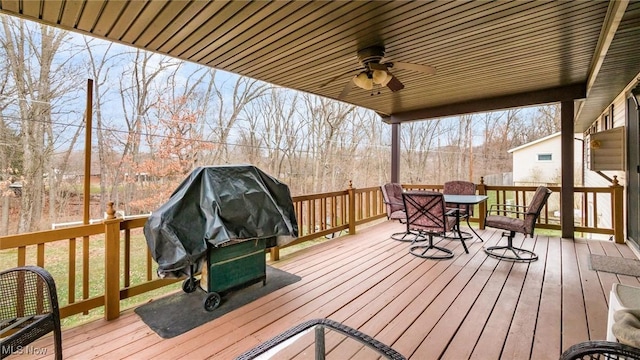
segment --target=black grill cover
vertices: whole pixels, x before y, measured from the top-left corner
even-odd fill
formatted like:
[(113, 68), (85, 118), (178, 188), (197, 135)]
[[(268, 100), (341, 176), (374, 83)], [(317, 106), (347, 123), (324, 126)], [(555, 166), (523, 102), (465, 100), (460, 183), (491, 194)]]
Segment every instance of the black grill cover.
[(284, 245), (299, 234), (293, 205), (288, 186), (266, 174), (256, 167), (248, 165), (198, 167), (192, 172), (173, 193), (168, 201), (150, 215), (143, 229), (146, 240), (154, 259), (158, 264), (158, 274), (162, 277), (174, 277), (189, 273), (189, 266), (195, 266), (198, 271), (205, 257), (208, 246), (220, 246), (232, 240), (246, 240), (260, 238), (277, 238), (278, 245)]

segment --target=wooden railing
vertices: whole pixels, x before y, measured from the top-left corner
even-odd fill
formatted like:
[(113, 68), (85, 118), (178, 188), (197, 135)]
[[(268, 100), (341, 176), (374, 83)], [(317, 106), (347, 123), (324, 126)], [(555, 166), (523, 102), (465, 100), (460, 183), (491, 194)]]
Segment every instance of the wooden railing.
[[(608, 187), (574, 187), (574, 207), (575, 211), (574, 232), (579, 233), (601, 234), (610, 235), (618, 243), (624, 243), (623, 200), (623, 187), (619, 184), (616, 176), (614, 176), (612, 185)], [(493, 186), (484, 184), (482, 177), (477, 187), (477, 194), (489, 196), (488, 202), (479, 204), (475, 207), (473, 221), (479, 222), (479, 227), (483, 230), (487, 207), (493, 204), (527, 205), (536, 190), (537, 186)], [(552, 194), (544, 207), (538, 219), (537, 228), (561, 230), (560, 221), (558, 212), (560, 201), (561, 187), (555, 186), (548, 186)], [(406, 189), (417, 190), (442, 191), (443, 185), (421, 185), (409, 184), (402, 187)]]
[[(107, 210), (108, 218), (102, 223), (0, 237), (0, 271), (11, 267), (32, 264), (47, 268), (53, 275), (58, 286), (62, 317), (88, 312), (93, 309), (104, 307), (104, 318), (111, 319), (119, 317), (121, 301), (163, 287), (176, 281), (172, 279), (158, 279), (155, 273), (155, 265), (142, 234), (142, 228), (147, 220), (147, 216), (125, 220), (116, 217), (112, 204)], [(299, 237), (287, 246), (319, 238), (347, 234), (355, 234), (357, 226), (386, 217), (385, 208), (379, 187), (356, 189), (350, 185), (348, 190), (292, 197), (299, 228)], [(622, 187), (616, 183), (609, 188), (591, 188), (575, 187), (574, 198), (581, 215), (575, 227), (576, 232), (612, 235), (617, 242), (623, 242)], [(477, 187), (478, 193), (489, 195), (489, 201), (476, 207), (474, 219), (483, 227), (487, 204), (510, 202), (514, 204), (526, 204), (536, 187), (493, 186), (485, 185), (482, 180)], [(555, 211), (548, 210), (559, 200), (560, 187), (550, 187), (554, 194), (540, 216), (537, 227), (561, 230)], [(402, 185), (407, 189), (417, 189), (441, 191), (443, 185)], [(605, 225), (599, 214), (610, 214), (609, 226)], [(271, 260), (278, 260), (279, 249), (275, 248), (271, 250)]]
[[(342, 191), (298, 196), (292, 197), (299, 229), (299, 237), (284, 247), (288, 247), (324, 236), (334, 236), (346, 233), (355, 234), (356, 226), (385, 217), (386, 215), (380, 187), (374, 187), (358, 189), (354, 189), (350, 182), (349, 189)], [(278, 260), (280, 247), (271, 248), (271, 260)]]

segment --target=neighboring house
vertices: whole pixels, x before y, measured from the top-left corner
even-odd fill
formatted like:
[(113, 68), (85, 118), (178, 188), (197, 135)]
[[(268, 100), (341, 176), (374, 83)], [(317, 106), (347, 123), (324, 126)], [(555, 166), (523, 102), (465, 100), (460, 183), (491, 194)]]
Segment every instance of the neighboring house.
[[(513, 180), (515, 186), (536, 186), (540, 185), (551, 186), (561, 186), (561, 133), (559, 132), (534, 141), (509, 150), (507, 151), (513, 154)], [(589, 170), (588, 162), (590, 153), (585, 145), (589, 145), (589, 139), (583, 140), (583, 134), (574, 134), (574, 157), (575, 161), (574, 168), (576, 186), (594, 186), (605, 187), (612, 184), (605, 178), (593, 171)], [(592, 227), (597, 220), (600, 227), (611, 227), (610, 196), (603, 194), (597, 197), (596, 202), (599, 206), (595, 206), (593, 197), (586, 200), (586, 212), (591, 215), (586, 219), (587, 224)], [(574, 216), (576, 220), (581, 220), (584, 212), (582, 199), (578, 195), (574, 201)], [(554, 217), (559, 218), (559, 198), (552, 196), (549, 201), (548, 206), (549, 210), (553, 212)], [(593, 215), (597, 207), (597, 214)]]
[[(560, 186), (561, 172), (561, 132), (556, 133), (520, 146), (507, 151), (513, 155), (513, 184), (517, 186), (535, 186), (539, 185), (552, 186)], [(575, 134), (576, 142), (575, 140), (574, 156), (576, 163), (574, 169), (575, 178), (578, 186), (581, 178), (582, 179), (582, 145), (582, 134)]]

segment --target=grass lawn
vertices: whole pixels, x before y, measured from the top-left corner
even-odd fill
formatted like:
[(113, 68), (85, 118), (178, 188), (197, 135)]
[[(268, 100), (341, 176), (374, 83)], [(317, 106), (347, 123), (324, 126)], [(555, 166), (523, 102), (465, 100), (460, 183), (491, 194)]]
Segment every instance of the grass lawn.
[[(72, 250), (69, 239), (46, 244), (44, 266), (52, 275), (55, 280), (60, 306), (64, 306), (69, 304), (70, 291), (69, 286), (69, 256), (70, 250), (75, 252), (75, 275), (75, 286), (72, 290), (76, 300), (82, 299), (83, 287), (82, 261), (83, 257), (83, 239), (78, 239)], [(88, 283), (89, 298), (103, 294), (105, 285), (104, 272), (105, 263), (104, 256), (104, 236), (95, 236), (90, 238), (88, 251), (89, 257), (88, 266), (89, 270)], [(134, 285), (146, 282), (146, 261), (147, 245), (143, 233), (135, 234), (132, 230), (131, 245), (131, 260), (130, 283)], [(177, 290), (181, 288), (181, 283), (177, 283), (121, 301), (121, 310), (132, 307)], [(79, 314), (61, 319), (63, 327), (69, 327), (104, 316), (104, 307), (91, 310), (88, 314)], [(17, 249), (0, 251), (0, 271), (17, 266)], [(27, 246), (26, 263), (34, 266), (37, 262), (36, 246)], [(124, 238), (121, 242), (121, 259), (124, 258)], [(121, 273), (124, 273), (124, 264), (121, 260)], [(124, 279), (122, 278), (120, 286), (124, 286)], [(153, 269), (158, 266), (154, 262)]]
[[(69, 304), (70, 291), (73, 291), (76, 301), (82, 299), (83, 290), (83, 239), (77, 239), (75, 247), (71, 249), (71, 240), (62, 240), (46, 244), (44, 267), (51, 273), (55, 280), (59, 301), (61, 307)], [(88, 281), (89, 297), (95, 297), (103, 294), (105, 285), (104, 272), (105, 265), (104, 254), (104, 237), (100, 235), (91, 237), (88, 241), (89, 245), (88, 251), (89, 257), (88, 265), (89, 271)], [(131, 259), (130, 282), (132, 286), (146, 282), (147, 244), (141, 230), (131, 231)], [(120, 301), (121, 310), (134, 307), (154, 299), (176, 291), (181, 291), (182, 281)], [(67, 317), (62, 319), (62, 326), (67, 328), (103, 317), (105, 308), (101, 307), (96, 309), (90, 310), (88, 314), (79, 314)], [(17, 249), (0, 251), (0, 271), (17, 266)], [(330, 240), (324, 236), (319, 238), (281, 249), (281, 255), (287, 255), (304, 248)], [(69, 289), (69, 256), (70, 250), (75, 253), (75, 289)], [(37, 246), (28, 246), (26, 253), (26, 264), (31, 265), (37, 264)], [(121, 275), (124, 271), (124, 235), (121, 235)], [(154, 272), (158, 265), (154, 262), (152, 266)], [(124, 277), (121, 277), (121, 287), (124, 287)], [(158, 276), (154, 274), (154, 279)]]

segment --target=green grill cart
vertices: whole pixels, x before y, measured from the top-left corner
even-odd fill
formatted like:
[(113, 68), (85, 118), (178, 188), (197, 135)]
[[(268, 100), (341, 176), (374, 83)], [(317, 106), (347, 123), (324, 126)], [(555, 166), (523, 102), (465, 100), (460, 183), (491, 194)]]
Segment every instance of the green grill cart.
[(203, 290), (208, 293), (203, 302), (205, 310), (212, 311), (220, 305), (222, 297), (228, 292), (241, 289), (262, 281), (266, 286), (266, 261), (265, 252), (267, 239), (252, 239), (241, 241), (231, 241), (219, 247), (208, 246), (206, 266), (203, 267), (200, 282), (196, 281), (192, 276), (183, 283), (183, 290), (188, 293), (195, 291), (198, 283)]

